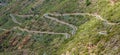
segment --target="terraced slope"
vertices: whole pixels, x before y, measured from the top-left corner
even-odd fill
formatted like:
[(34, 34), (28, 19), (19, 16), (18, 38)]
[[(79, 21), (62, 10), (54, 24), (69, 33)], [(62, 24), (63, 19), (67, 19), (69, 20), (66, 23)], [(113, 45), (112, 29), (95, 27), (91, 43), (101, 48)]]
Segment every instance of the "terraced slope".
[[(120, 44), (119, 46), (120, 40), (119, 36), (120, 32), (120, 24), (119, 13), (120, 5), (119, 7), (120, 1), (116, 0), (69, 0), (22, 0), (9, 0), (3, 1), (1, 0), (0, 7), (0, 55), (25, 55), (23, 54), (30, 55), (119, 55), (120, 53)], [(1, 4), (4, 3), (8, 5)]]

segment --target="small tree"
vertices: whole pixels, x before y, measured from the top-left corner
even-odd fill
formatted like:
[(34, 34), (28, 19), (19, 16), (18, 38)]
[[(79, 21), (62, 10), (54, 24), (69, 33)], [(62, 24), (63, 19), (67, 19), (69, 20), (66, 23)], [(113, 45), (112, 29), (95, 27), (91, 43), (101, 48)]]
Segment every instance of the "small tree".
[(86, 6), (89, 6), (91, 4), (90, 0), (86, 0)]

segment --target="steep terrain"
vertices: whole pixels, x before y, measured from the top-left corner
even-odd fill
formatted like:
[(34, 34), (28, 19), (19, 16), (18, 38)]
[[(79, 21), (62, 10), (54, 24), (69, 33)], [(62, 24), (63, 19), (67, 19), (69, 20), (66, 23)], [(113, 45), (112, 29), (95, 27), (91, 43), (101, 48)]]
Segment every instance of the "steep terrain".
[(0, 55), (120, 55), (120, 17), (119, 13), (120, 5), (120, 1), (118, 0), (0, 0)]

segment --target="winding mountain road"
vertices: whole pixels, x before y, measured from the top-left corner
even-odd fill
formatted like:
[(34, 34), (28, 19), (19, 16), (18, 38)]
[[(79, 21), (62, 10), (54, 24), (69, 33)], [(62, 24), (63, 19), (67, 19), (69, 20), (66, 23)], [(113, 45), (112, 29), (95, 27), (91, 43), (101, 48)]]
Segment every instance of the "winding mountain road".
[[(63, 14), (53, 13), (47, 13), (42, 16), (49, 19), (50, 19), (57, 22), (68, 26), (72, 28), (73, 29), (71, 33), (73, 35), (76, 33), (77, 29), (77, 27), (73, 25), (63, 21), (58, 20), (57, 18), (51, 17), (52, 16), (62, 16), (75, 15), (85, 15), (92, 16), (99, 20), (104, 21), (106, 24), (111, 25), (117, 25), (119, 23), (114, 23), (107, 21), (109, 20), (103, 19), (100, 15), (96, 14), (84, 13), (67, 13)], [(14, 27), (14, 29), (18, 29), (22, 31), (25, 31), (29, 33), (33, 33), (46, 34), (61, 34), (66, 36), (66, 38), (69, 38), (71, 35), (67, 33), (63, 33), (49, 32), (35, 31), (31, 31), (27, 29), (25, 29), (18, 27)], [(13, 22), (17, 23), (17, 24), (21, 25), (22, 24), (18, 22), (12, 14), (9, 15), (12, 17)], [(15, 14), (18, 16), (23, 17), (27, 17), (32, 16), (34, 15), (19, 15)], [(50, 15), (51, 15), (51, 16), (50, 17)]]
[[(33, 33), (46, 34), (54, 34), (61, 35), (59, 34), (64, 35), (65, 35), (66, 38), (69, 38), (70, 36), (70, 34), (66, 33), (62, 33), (50, 32), (46, 32), (36, 31), (32, 31), (18, 27), (14, 27), (13, 29), (18, 29), (22, 31), (25, 31), (29, 33)], [(14, 14), (10, 14), (10, 16), (11, 16), (14, 23), (21, 25), (23, 23), (18, 22), (14, 16), (12, 15)], [(26, 15), (17, 15), (19, 16), (26, 17)], [(29, 16), (33, 16), (31, 15), (27, 15), (27, 17)], [(7, 29), (3, 29), (1, 30), (5, 30)]]
[(77, 29), (77, 27), (73, 25), (63, 21), (61, 21), (56, 18), (49, 16), (51, 14), (44, 14), (43, 16), (46, 18), (53, 20), (60, 23), (68, 26), (72, 28), (73, 29), (71, 33), (73, 35), (76, 33)]

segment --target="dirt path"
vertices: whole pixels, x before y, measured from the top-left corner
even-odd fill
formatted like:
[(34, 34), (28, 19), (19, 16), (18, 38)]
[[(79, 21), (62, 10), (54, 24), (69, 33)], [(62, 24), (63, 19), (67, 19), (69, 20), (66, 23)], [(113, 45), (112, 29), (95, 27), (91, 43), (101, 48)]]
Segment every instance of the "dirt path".
[(119, 23), (114, 23), (107, 21), (109, 20), (103, 19), (103, 17), (97, 14), (84, 13), (70, 13), (62, 14), (54, 13), (56, 14), (49, 13), (50, 15), (57, 16), (62, 16), (75, 15), (86, 15), (96, 17), (96, 19), (98, 19), (105, 22), (109, 25), (117, 25)]
[[(59, 35), (63, 35), (67, 38), (66, 39), (70, 37), (70, 34), (66, 33), (60, 33), (52, 32), (48, 32), (38, 31), (34, 31), (26, 29), (21, 28), (17, 26), (15, 27), (14, 27), (11, 29), (10, 30), (14, 30), (17, 29), (21, 31), (25, 31), (32, 34), (32, 33), (41, 34), (50, 34)], [(7, 31), (9, 31), (6, 29), (0, 28), (0, 30)]]
[(14, 14), (10, 14), (11, 17), (14, 23), (21, 25), (23, 23), (18, 22), (16, 19), (13, 15)]
[(46, 0), (37, 0), (33, 6), (34, 7), (35, 7), (40, 4), (41, 4)]
[(65, 35), (67, 39), (68, 38), (71, 36), (67, 33), (62, 33), (50, 32), (46, 32), (38, 31), (34, 31), (26, 29), (24, 29), (19, 27), (15, 27), (12, 29), (18, 29), (22, 31), (27, 31), (25, 32), (31, 33), (44, 34), (52, 34), (61, 35)]
[(31, 17), (35, 15), (23, 15), (15, 14), (16, 16), (23, 17)]
[(106, 24), (111, 25), (117, 25), (119, 23), (114, 23), (107, 21), (109, 20), (103, 19), (104, 18), (97, 14), (91, 14), (91, 16), (93, 16), (97, 18), (97, 19), (101, 19), (100, 20), (105, 22)]
[(8, 31), (6, 29), (0, 28), (0, 30)]

